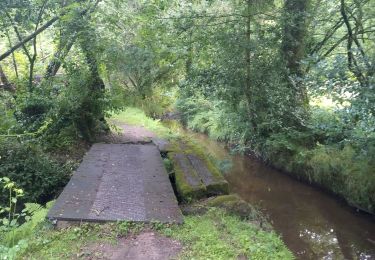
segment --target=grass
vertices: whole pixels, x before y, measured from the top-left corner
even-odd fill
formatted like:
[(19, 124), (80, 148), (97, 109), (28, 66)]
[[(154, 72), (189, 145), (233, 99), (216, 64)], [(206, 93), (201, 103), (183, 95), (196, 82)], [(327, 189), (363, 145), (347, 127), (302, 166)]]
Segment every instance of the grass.
[[(8, 232), (0, 231), (0, 237), (5, 239), (0, 240), (0, 259), (74, 259), (79, 258), (82, 253), (84, 253), (86, 247), (93, 244), (101, 244), (105, 243), (112, 244), (116, 244), (119, 238), (140, 233), (145, 226), (141, 223), (122, 222), (102, 224), (82, 223), (76, 226), (71, 226), (67, 228), (58, 230), (54, 229), (50, 222), (45, 219), (49, 208), (52, 204), (50, 202), (47, 208), (33, 206), (37, 209), (32, 216), (32, 220), (27, 222), (20, 226)], [(14, 236), (15, 245), (10, 246), (8, 241)]]
[(73, 259), (81, 257), (85, 252), (85, 248), (90, 245), (107, 243), (116, 245), (118, 238), (136, 234), (141, 232), (145, 229), (153, 231), (182, 242), (184, 247), (178, 259), (237, 259), (237, 257), (242, 256), (248, 259), (293, 259), (293, 255), (286, 247), (278, 236), (273, 232), (264, 231), (255, 224), (240, 219), (227, 213), (220, 209), (213, 208), (203, 215), (186, 216), (184, 224), (180, 226), (174, 225), (172, 226), (159, 223), (155, 223), (145, 226), (141, 224), (126, 222), (122, 222), (107, 224), (84, 224), (75, 227), (71, 227), (61, 230), (54, 230), (46, 223), (35, 231), (31, 237), (27, 239), (27, 247), (16, 259)]
[(268, 232), (264, 231), (254, 224), (241, 220), (237, 217), (229, 214), (220, 209), (212, 208), (208, 212), (201, 216), (186, 216), (184, 225), (180, 227), (173, 227), (169, 234), (168, 229), (163, 231), (168, 235), (183, 242), (185, 246), (185, 250), (181, 254), (181, 259), (238, 259), (239, 255), (250, 259), (293, 259), (293, 255), (286, 247), (278, 236), (273, 232)]
[(167, 138), (169, 139), (178, 136), (179, 132), (178, 129), (171, 129), (163, 125), (161, 121), (157, 119), (153, 119), (149, 117), (141, 110), (137, 108), (128, 107), (119, 113), (111, 115), (111, 119), (128, 124), (142, 126), (151, 131), (152, 131), (160, 137)]

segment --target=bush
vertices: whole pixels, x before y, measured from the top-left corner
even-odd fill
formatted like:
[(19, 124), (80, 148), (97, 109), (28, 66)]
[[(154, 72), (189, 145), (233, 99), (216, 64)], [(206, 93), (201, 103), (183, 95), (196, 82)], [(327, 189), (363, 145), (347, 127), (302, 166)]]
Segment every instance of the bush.
[(14, 128), (16, 121), (13, 116), (14, 98), (9, 95), (9, 93), (5, 92), (0, 92), (0, 134), (6, 134)]
[[(25, 196), (23, 197), (23, 201), (44, 203), (57, 193), (67, 182), (69, 179), (69, 173), (71, 169), (68, 164), (62, 165), (43, 152), (40, 147), (30, 142), (21, 143), (17, 140), (0, 140), (0, 176), (6, 176), (12, 180), (21, 188), (25, 191)], [(3, 204), (6, 200), (7, 194), (1, 193), (0, 198), (0, 203)]]
[(236, 149), (242, 152), (245, 148), (246, 142), (250, 140), (249, 131), (249, 124), (246, 122), (243, 109), (240, 111), (235, 112), (229, 108), (222, 102), (208, 100), (200, 96), (192, 96), (188, 97), (185, 97), (178, 100), (176, 105), (178, 110), (182, 112), (182, 122), (189, 128), (196, 131), (208, 134), (211, 137), (217, 140), (224, 141), (237, 145)]
[(17, 101), (17, 109), (14, 113), (18, 123), (23, 130), (29, 132), (34, 132), (38, 130), (43, 124), (47, 116), (47, 114), (52, 108), (54, 103), (53, 99), (43, 93), (32, 93), (26, 94), (20, 96)]
[(311, 168), (311, 174), (312, 181), (321, 185), (346, 198), (351, 205), (374, 212), (375, 210), (375, 177), (372, 173), (375, 166), (375, 161), (371, 160), (365, 155), (354, 149), (351, 145), (347, 144), (341, 149), (338, 147), (333, 145), (329, 146), (320, 145), (311, 151), (311, 159), (305, 163)]
[(49, 123), (44, 135), (45, 139), (54, 146), (59, 146), (59, 141), (64, 142), (66, 138), (71, 139), (73, 138), (78, 139), (80, 138), (88, 141), (92, 141), (95, 135), (108, 129), (104, 121), (104, 113), (109, 103), (105, 95), (104, 91), (95, 89), (92, 85), (93, 83), (88, 72), (84, 68), (68, 67), (68, 73), (65, 84), (67, 84), (54, 99), (54, 105), (52, 109), (48, 111), (47, 115)]

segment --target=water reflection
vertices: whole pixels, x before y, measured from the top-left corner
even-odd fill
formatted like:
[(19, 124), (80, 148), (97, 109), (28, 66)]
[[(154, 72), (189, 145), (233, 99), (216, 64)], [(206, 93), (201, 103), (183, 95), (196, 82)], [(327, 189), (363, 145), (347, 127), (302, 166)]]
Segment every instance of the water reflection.
[(222, 144), (209, 139), (204, 135), (191, 133), (194, 137), (199, 140), (200, 144), (204, 145), (208, 152), (223, 160), (230, 158), (232, 162), (232, 167), (226, 176), (232, 190), (237, 193), (244, 199), (259, 206), (269, 217), (275, 228), (288, 246), (299, 259), (375, 259), (375, 218), (357, 212), (341, 203), (336, 199), (315, 188), (297, 181), (247, 156), (230, 156)]

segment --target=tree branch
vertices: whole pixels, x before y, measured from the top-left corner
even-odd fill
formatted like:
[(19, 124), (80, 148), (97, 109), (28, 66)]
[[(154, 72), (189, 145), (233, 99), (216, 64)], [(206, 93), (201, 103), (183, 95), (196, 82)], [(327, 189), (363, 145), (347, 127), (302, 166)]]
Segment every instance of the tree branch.
[(32, 33), (14, 46), (10, 49), (4, 53), (0, 55), (0, 61), (4, 60), (6, 58), (23, 45), (31, 40), (42, 32), (48, 28), (54, 23), (58, 20), (59, 20), (62, 15), (58, 16), (56, 16), (51, 19), (37, 30)]

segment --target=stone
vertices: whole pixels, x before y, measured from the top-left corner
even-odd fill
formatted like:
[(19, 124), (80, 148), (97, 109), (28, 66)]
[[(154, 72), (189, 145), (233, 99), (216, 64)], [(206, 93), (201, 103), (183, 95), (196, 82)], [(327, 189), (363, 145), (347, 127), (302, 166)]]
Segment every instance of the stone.
[(197, 156), (192, 154), (187, 155), (187, 156), (196, 172), (197, 172), (203, 183), (206, 187), (208, 196), (212, 196), (216, 195), (227, 194), (229, 193), (229, 187), (228, 183), (220, 173), (219, 170), (210, 163), (201, 159)]
[(88, 221), (95, 222), (118, 221), (135, 221), (144, 222), (159, 221), (163, 223), (182, 223), (183, 219), (172, 187), (159, 152), (155, 145), (117, 144), (94, 144), (84, 158), (81, 164), (49, 212), (47, 217), (52, 220), (63, 221)]
[(201, 179), (196, 172), (192, 166), (187, 156), (182, 153), (171, 153), (167, 155), (172, 160), (174, 169), (175, 180), (177, 193), (182, 201), (187, 202), (205, 197), (207, 193), (207, 190)]

